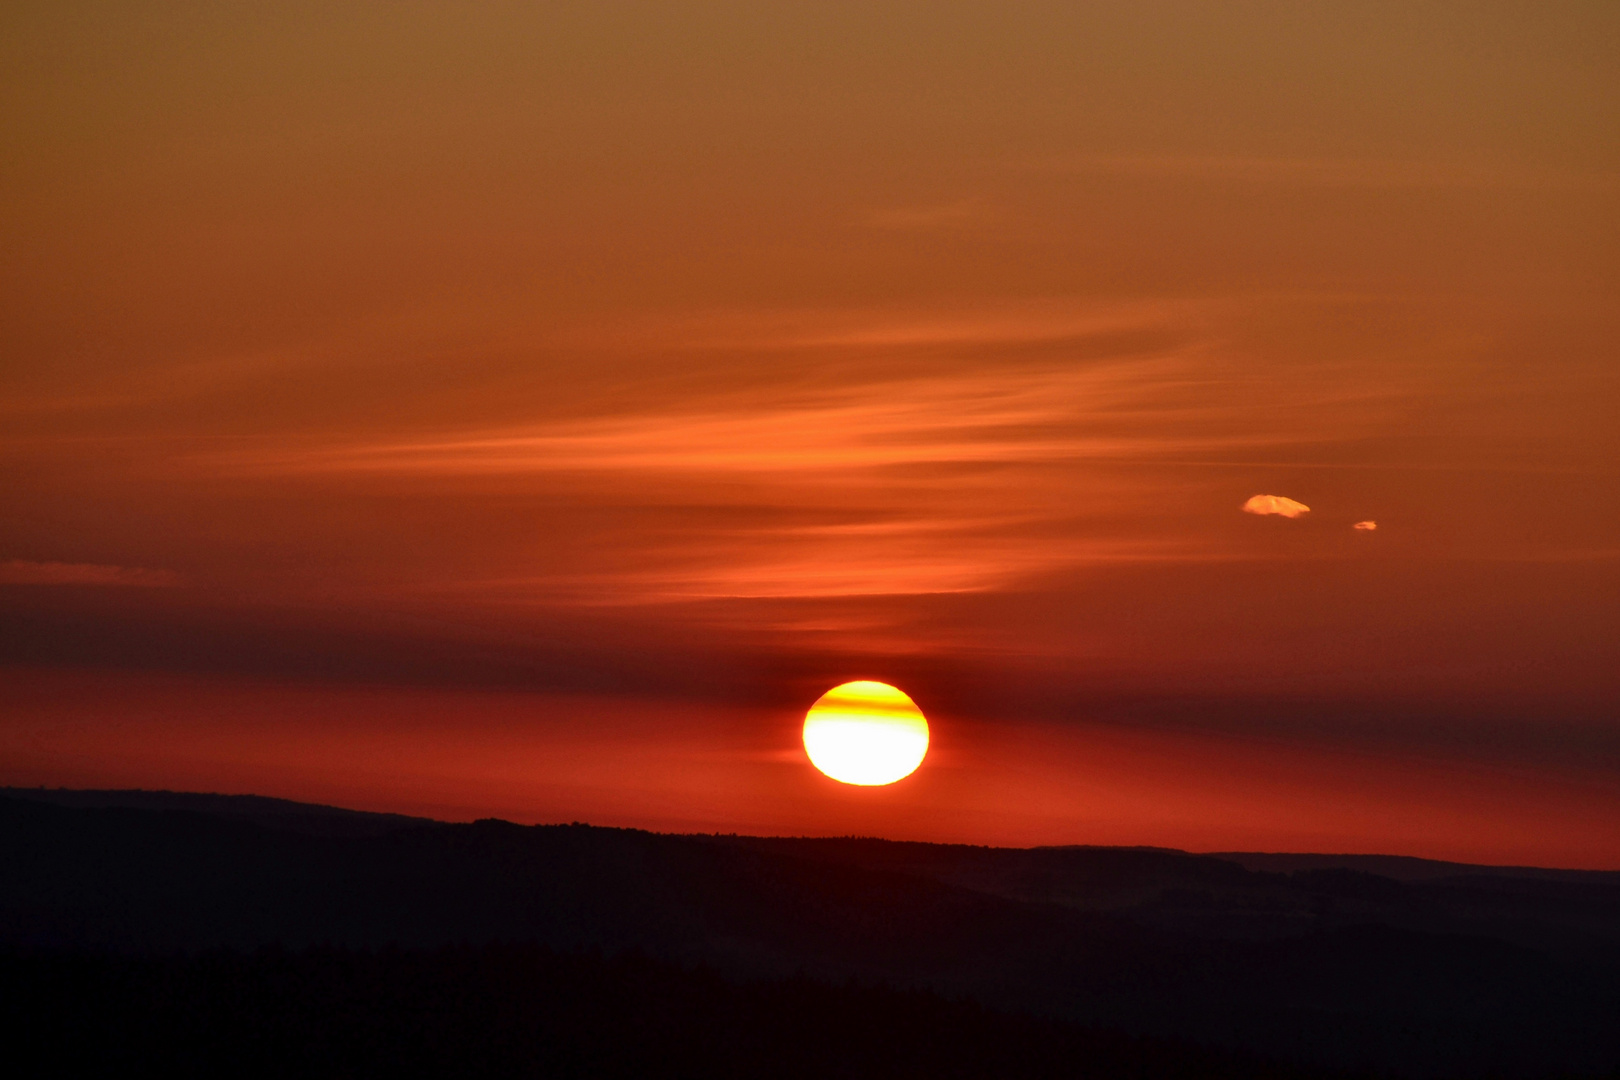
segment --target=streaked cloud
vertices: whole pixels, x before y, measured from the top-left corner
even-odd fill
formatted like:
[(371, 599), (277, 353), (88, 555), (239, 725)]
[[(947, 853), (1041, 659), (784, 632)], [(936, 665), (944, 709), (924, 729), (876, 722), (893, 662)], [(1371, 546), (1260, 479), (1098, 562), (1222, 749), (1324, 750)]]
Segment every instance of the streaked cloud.
[(1372, 520), (1364, 520), (1354, 524), (1353, 529), (1361, 531), (1375, 531), (1378, 527), (1377, 522)]
[(172, 571), (110, 565), (55, 562), (42, 562), (14, 559), (0, 563), (0, 584), (150, 587), (174, 587), (181, 584), (181, 578)]
[[(286, 483), (314, 492), (383, 487), (421, 492), (499, 492), (512, 503), (552, 507), (556, 520), (491, 561), (430, 568), (431, 588), (471, 589), (482, 595), (602, 606), (716, 597), (820, 597), (977, 592), (1089, 564), (1253, 556), (1171, 508), (1210, 498), (1210, 473), (1377, 431), (1411, 391), (1404, 379), (1327, 359), (1288, 371), (1233, 345), (1232, 336), (1253, 305), (1227, 301), (1083, 303), (1042, 300), (952, 308), (744, 313), (607, 328), (599, 341), (582, 334), (557, 347), (610, 364), (625, 356), (681, 357), (680, 380), (624, 382), (592, 412), (558, 410), (541, 394), (525, 419), (363, 434), (351, 430), (253, 441), (188, 454), (186, 470), (248, 483)], [(507, 392), (493, 413), (517, 417)]]
[(1242, 510), (1247, 513), (1257, 515), (1274, 515), (1289, 518), (1297, 518), (1310, 512), (1310, 507), (1293, 499), (1282, 496), (1261, 494), (1253, 496), (1243, 504)]
[[(1205, 416), (1167, 433), (1154, 387), (1178, 386), (1187, 376), (1173, 357), (1063, 369), (1047, 367), (946, 375), (809, 391), (776, 391), (709, 403), (706, 408), (616, 416), (367, 444), (274, 450), (214, 459), (228, 471), (321, 478), (407, 476), (456, 486), (487, 478), (591, 506), (625, 506), (663, 521), (657, 542), (624, 552), (620, 534), (606, 535), (582, 565), (488, 585), (606, 602), (703, 596), (821, 596), (974, 591), (1075, 562), (1164, 556), (1161, 538), (1067, 537), (1053, 523), (1080, 516), (1128, 516), (1148, 495), (1105, 469), (1124, 462), (1252, 451), (1276, 437), (1236, 431)], [(1125, 430), (1140, 416), (1148, 416), (1153, 434)]]
[[(1187, 453), (1216, 446), (1247, 447), (1271, 443), (1264, 435), (1189, 433), (1180, 437), (1120, 431), (1094, 423), (1115, 412), (1136, 413), (1152, 407), (1141, 392), (1154, 383), (1186, 377), (1163, 359), (1068, 370), (1041, 368), (905, 380), (781, 396), (774, 401), (755, 396), (723, 402), (707, 410), (659, 412), (417, 440), (319, 449), (260, 459), (271, 471), (400, 472), (432, 474), (643, 470), (661, 473), (790, 473), (932, 464), (1005, 462)], [(1088, 418), (1096, 425), (1076, 430)]]

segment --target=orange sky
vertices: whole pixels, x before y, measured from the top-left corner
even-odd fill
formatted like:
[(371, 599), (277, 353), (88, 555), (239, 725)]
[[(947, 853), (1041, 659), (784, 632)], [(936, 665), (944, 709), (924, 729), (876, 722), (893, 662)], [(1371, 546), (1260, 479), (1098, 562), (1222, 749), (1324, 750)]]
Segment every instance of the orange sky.
[[(1, 16), (0, 411), (0, 783), (208, 788), (440, 814), (770, 832), (857, 832), (936, 839), (1383, 851), (1620, 868), (1620, 65), (1620, 11), (1611, 4), (696, 4), (9, 5)], [(859, 677), (896, 682), (935, 720), (935, 751), (915, 778), (856, 794), (811, 774), (795, 751), (795, 718), (828, 686)], [(1297, 518), (1240, 512), (1259, 493), (1309, 505)]]

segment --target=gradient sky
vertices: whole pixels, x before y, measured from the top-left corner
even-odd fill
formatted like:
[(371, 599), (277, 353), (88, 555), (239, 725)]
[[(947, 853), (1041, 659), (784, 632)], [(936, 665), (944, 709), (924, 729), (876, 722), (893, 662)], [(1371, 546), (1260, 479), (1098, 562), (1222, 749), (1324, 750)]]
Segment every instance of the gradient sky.
[[(994, 3), (92, 4), (12, 2), (0, 14), (0, 311), (0, 702), (0, 783), (246, 791), (439, 816), (967, 841), (1392, 852), (1484, 861), (1620, 868), (1620, 6), (1597, 3)], [(934, 746), (921, 771), (891, 789), (845, 789), (805, 764), (797, 724), (823, 690), (854, 678), (899, 684), (931, 718)], [(1297, 518), (1240, 511), (1262, 493), (1310, 506)]]

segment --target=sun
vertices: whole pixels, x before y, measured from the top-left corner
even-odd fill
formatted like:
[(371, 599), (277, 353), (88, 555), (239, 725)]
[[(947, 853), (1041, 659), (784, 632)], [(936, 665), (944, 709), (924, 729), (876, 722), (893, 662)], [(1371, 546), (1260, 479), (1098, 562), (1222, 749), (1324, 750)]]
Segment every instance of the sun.
[(851, 785), (876, 786), (891, 784), (913, 773), (925, 758), (929, 743), (929, 727), (922, 713), (909, 696), (891, 685), (873, 681), (854, 681), (832, 688), (813, 704), (805, 718), (802, 737), (810, 763), (830, 778)]

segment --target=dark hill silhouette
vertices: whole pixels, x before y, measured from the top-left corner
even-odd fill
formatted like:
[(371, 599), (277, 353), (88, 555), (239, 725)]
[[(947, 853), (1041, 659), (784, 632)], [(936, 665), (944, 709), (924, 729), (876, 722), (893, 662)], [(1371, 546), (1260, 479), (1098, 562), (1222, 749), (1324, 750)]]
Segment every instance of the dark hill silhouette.
[[(1620, 873), (1475, 866), (1389, 856), (1301, 856), (1293, 872), (1241, 865), (1232, 858), (1161, 849), (1072, 846), (1014, 849), (847, 838), (734, 838), (732, 843), (816, 860), (923, 876), (988, 894), (1122, 916), (1130, 921), (1208, 938), (1267, 940), (1369, 924), (1419, 931), (1488, 937), (1588, 963), (1603, 958), (1620, 965)], [(1387, 861), (1405, 869), (1401, 880), (1353, 868)], [(1267, 856), (1281, 867), (1296, 856)]]
[(1192, 1039), (1320, 1066), (1389, 1068), (1417, 1075), (1548, 1075), (1561, 1067), (1596, 1074), (1620, 1064), (1620, 966), (1613, 963), (1620, 889), (1607, 883), (1494, 878), (1513, 886), (1475, 893), (1452, 882), (1411, 883), (1345, 870), (1260, 873), (1221, 859), (1148, 849), (1064, 848), (1017, 850), (872, 841), (673, 836), (584, 826), (401, 825), (367, 837), (267, 828), (243, 816), (172, 809), (79, 808), (0, 798), (0, 942), (25, 951), (91, 948), (154, 957), (223, 946), (424, 950), (503, 943), (559, 949), (636, 950), (743, 978), (863, 979), (969, 997), (988, 1005), (1155, 1036)]
[(16, 798), (78, 808), (126, 808), (160, 810), (186, 810), (210, 815), (244, 819), (266, 828), (331, 836), (375, 836), (401, 828), (441, 824), (431, 819), (396, 814), (361, 811), (255, 795), (178, 792), (171, 791), (26, 788), (0, 787), (0, 798)]
[(633, 954), (560, 953), (522, 944), (424, 951), (276, 950), (153, 959), (98, 955), (0, 956), (0, 982), (14, 1003), (2, 1022), (13, 1057), (26, 1047), (62, 1075), (103, 1076), (126, 1074), (211, 1077), (589, 1077), (593, 1080), (726, 1080), (840, 1078), (882, 1080), (1023, 1080), (1327, 1080), (1329, 1074), (1242, 1055), (994, 1011), (931, 994), (794, 978), (737, 984), (705, 972)]
[(1393, 855), (1232, 852), (1208, 853), (1209, 857), (1237, 863), (1252, 871), (1295, 872), (1303, 870), (1344, 869), (1374, 874), (1406, 882), (1430, 881), (1461, 877), (1498, 877), (1620, 884), (1620, 871), (1565, 869), (1519, 866), (1469, 864)]

